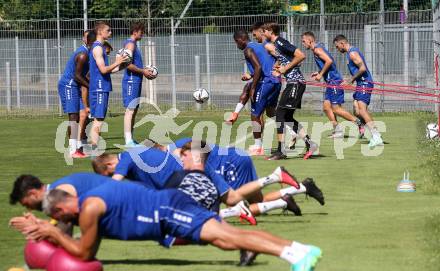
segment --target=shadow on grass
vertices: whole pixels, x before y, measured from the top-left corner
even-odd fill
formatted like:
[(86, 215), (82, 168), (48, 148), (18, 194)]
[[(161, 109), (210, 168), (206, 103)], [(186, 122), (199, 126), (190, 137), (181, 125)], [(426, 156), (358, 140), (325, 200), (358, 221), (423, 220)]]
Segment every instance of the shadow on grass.
[[(178, 266), (187, 265), (222, 265), (237, 266), (238, 261), (223, 260), (213, 261), (202, 260), (198, 261), (194, 260), (169, 259), (110, 259), (108, 260), (100, 260), (105, 265), (167, 265), (169, 266), (174, 265)], [(267, 262), (259, 262), (257, 263), (253, 263), (253, 265), (267, 265)]]
[[(302, 160), (304, 156), (304, 154), (300, 154), (296, 153), (293, 151), (288, 151), (286, 152), (287, 158), (281, 160), (293, 160), (297, 159)], [(309, 159), (313, 159), (324, 158), (328, 157), (327, 155), (319, 154), (315, 155), (313, 155), (308, 158)], [(265, 159), (271, 156), (272, 154), (271, 155), (267, 155), (263, 158)], [(273, 161), (275, 161), (274, 159)]]
[[(293, 214), (291, 217), (282, 215), (278, 215), (281, 217), (285, 217), (285, 219), (279, 218), (277, 218), (275, 222), (275, 220), (258, 219), (257, 217), (257, 223), (260, 224), (284, 224), (282, 223), (291, 224), (307, 224), (311, 223), (311, 220), (292, 220)], [(240, 222), (234, 222), (228, 221), (228, 223), (234, 225), (234, 226), (238, 226), (242, 225), (245, 226), (249, 226), (249, 224), (245, 224)]]
[[(359, 141), (361, 145), (362, 144), (369, 144), (369, 140), (365, 139), (361, 139), (363, 140)], [(385, 141), (383, 141), (384, 146), (385, 145), (388, 145), (392, 143)]]
[(105, 150), (106, 152), (111, 151), (117, 150), (121, 151), (125, 151), (123, 149), (116, 147), (107, 147)]
[[(263, 215), (257, 217), (257, 222), (260, 224), (278, 224), (283, 223), (296, 224), (296, 223), (300, 224), (304, 224), (311, 223), (311, 220), (304, 220), (304, 217), (319, 216), (326, 216), (330, 214), (326, 212), (314, 212), (312, 213), (303, 213), (302, 216), (296, 216), (292, 214), (275, 213)], [(247, 226), (248, 224), (237, 221), (227, 221), (228, 223), (236, 226), (241, 225)], [(276, 220), (269, 219), (272, 217), (277, 217)], [(299, 219), (297, 220), (291, 220), (293, 219)]]
[(125, 138), (122, 136), (109, 136), (111, 137), (106, 137), (103, 139), (108, 140), (114, 140), (119, 139), (123, 140)]

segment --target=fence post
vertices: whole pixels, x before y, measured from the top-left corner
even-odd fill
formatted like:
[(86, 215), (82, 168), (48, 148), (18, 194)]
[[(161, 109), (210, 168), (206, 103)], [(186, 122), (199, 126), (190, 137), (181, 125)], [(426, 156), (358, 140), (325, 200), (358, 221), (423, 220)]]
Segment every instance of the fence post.
[[(60, 27), (61, 29), (60, 22), (60, 13), (59, 0), (57, 0), (56, 6), (57, 4), (57, 57), (58, 71), (57, 82), (60, 78), (61, 74), (61, 38)], [(62, 116), (62, 108), (61, 101), (62, 100), (58, 99), (59, 103), (59, 116)]]
[(325, 5), (324, 0), (320, 0), (320, 39), (321, 43), (323, 41), (325, 37), (324, 38), (325, 26)]
[(175, 19), (171, 18), (171, 34), (170, 38), (171, 54), (171, 61), (172, 89), (172, 107), (175, 111), (177, 110), (176, 97), (176, 72), (175, 53), (175, 41), (174, 24), (174, 20)]
[[(319, 37), (320, 42), (325, 42), (326, 37), (325, 34), (325, 5), (324, 0), (320, 0), (320, 15), (319, 19), (320, 24)], [(320, 104), (323, 104), (324, 100), (323, 99), (323, 95), (319, 95), (320, 97)], [(320, 109), (320, 115), (322, 115), (324, 114)], [(326, 44), (327, 48), (329, 48), (328, 45), (329, 44)]]
[[(199, 55), (195, 55), (194, 57), (195, 73), (195, 88), (197, 89), (201, 87), (200, 80), (200, 57)], [(196, 111), (200, 111), (201, 110), (201, 106), (199, 103), (195, 103), (196, 105)]]
[(49, 91), (48, 72), (48, 54), (47, 39), (44, 39), (44, 61), (44, 66), (45, 84), (45, 98), (46, 110), (49, 110)]
[(87, 4), (87, 0), (83, 0), (83, 12), (84, 30), (85, 32), (88, 28), (88, 13)]
[(6, 97), (7, 111), (10, 112), (11, 110), (11, 75), (10, 66), (10, 62), (6, 62)]
[[(409, 59), (410, 55), (409, 53), (410, 47), (410, 36), (409, 29), (406, 18), (403, 25), (404, 29), (404, 36), (403, 40), (404, 44), (404, 75), (405, 85), (409, 85), (409, 67), (410, 63)], [(407, 16), (408, 12), (408, 2), (409, 1), (405, 0), (403, 2), (403, 8), (405, 13), (405, 17)]]
[[(147, 57), (148, 65), (152, 65), (152, 42), (149, 37), (147, 44), (148, 48)], [(148, 94), (150, 103), (154, 103), (153, 92), (153, 88), (152, 81), (150, 80), (148, 80)]]
[[(151, 38), (148, 37), (147, 45), (145, 46), (144, 47), (144, 59), (147, 60), (149, 59), (149, 47), (148, 47), (150, 43), (149, 39)], [(151, 104), (151, 99), (149, 95), (149, 86), (146, 85), (148, 84), (143, 84), (143, 86), (145, 90), (145, 98), (149, 98), (148, 99)]]
[[(384, 84), (385, 78), (384, 80), (385, 70), (385, 40), (384, 36), (385, 32), (385, 25), (384, 27), (385, 21), (385, 15), (384, 0), (380, 0), (380, 34), (381, 54), (380, 60), (381, 62), (381, 83)], [(382, 92), (380, 96), (380, 103), (381, 111), (384, 112), (384, 93), (383, 91), (384, 87), (383, 85), (381, 86)]]
[(20, 78), (19, 59), (19, 40), (17, 35), (15, 38), (15, 48), (16, 66), (16, 98), (17, 108), (20, 108), (21, 101), (20, 100)]
[(419, 46), (419, 30), (418, 28), (413, 32), (414, 34), (414, 40), (413, 38), (414, 44), (414, 48), (413, 46), (414, 54), (415, 65), (416, 77), (416, 84), (418, 87), (420, 79), (419, 77), (420, 75), (420, 70), (419, 72), (420, 67)]
[(212, 95), (211, 84), (211, 80), (210, 61), (210, 47), (209, 34), (206, 34), (205, 37), (206, 56), (206, 66), (207, 82), (207, 86), (209, 95), (208, 106), (211, 106), (212, 104), (212, 100), (213, 96)]
[[(157, 85), (156, 80), (149, 80), (150, 94), (150, 96), (153, 102), (157, 104)], [(155, 43), (154, 41), (150, 41), (150, 63), (148, 63), (156, 67), (156, 56)]]
[[(415, 72), (415, 85), (418, 86), (420, 85), (420, 69), (419, 46), (419, 30), (418, 28), (412, 33), (414, 33), (414, 37), (413, 40), (414, 44), (413, 48), (414, 52)], [(416, 110), (420, 110), (420, 106), (421, 104), (420, 100), (417, 100), (416, 103)]]

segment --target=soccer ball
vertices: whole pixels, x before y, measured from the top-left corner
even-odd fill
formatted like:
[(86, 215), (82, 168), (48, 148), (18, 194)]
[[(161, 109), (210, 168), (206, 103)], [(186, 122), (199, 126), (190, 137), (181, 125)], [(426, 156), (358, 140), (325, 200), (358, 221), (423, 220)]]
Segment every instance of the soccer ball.
[(145, 65), (145, 69), (152, 71), (152, 75), (154, 76), (155, 79), (158, 75), (158, 70), (156, 66), (150, 64), (146, 66)]
[(121, 48), (123, 49), (118, 50), (117, 55), (123, 57), (128, 56), (128, 59), (124, 62), (128, 63), (131, 63), (132, 62), (133, 54), (134, 53), (130, 52), (132, 51), (125, 48)]
[(207, 90), (203, 88), (198, 88), (193, 92), (193, 96), (194, 100), (198, 103), (203, 103), (209, 99), (209, 94)]
[(435, 123), (431, 123), (427, 125), (426, 130), (426, 138), (429, 139), (437, 139), (438, 137), (438, 125)]

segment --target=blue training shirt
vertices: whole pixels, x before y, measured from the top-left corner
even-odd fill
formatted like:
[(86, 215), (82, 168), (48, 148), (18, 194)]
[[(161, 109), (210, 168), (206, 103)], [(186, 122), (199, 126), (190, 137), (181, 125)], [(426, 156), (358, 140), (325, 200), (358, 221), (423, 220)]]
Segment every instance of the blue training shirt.
[[(88, 56), (89, 52), (88, 47), (87, 49), (86, 45), (83, 45), (78, 48), (75, 51), (70, 57), (67, 63), (66, 64), (63, 74), (60, 79), (60, 83), (61, 82), (65, 85), (67, 85), (79, 87), (80, 85), (79, 83), (75, 81), (75, 76), (76, 64), (75, 60), (78, 55), (81, 54), (85, 54)], [(82, 72), (81, 73), (85, 78), (89, 70), (89, 64), (88, 62), (84, 64)]]
[(163, 201), (165, 205), (168, 205), (164, 201), (168, 201), (168, 192), (171, 190), (159, 191), (153, 190), (132, 182), (109, 182), (94, 189), (79, 197), (79, 207), (89, 197), (98, 197), (103, 200), (106, 205), (106, 211), (99, 221), (99, 234), (104, 237), (123, 240), (160, 240), (163, 236), (158, 211), (159, 207)]
[[(316, 45), (316, 48), (322, 48), (325, 53), (333, 61), (330, 67), (324, 75), (323, 77), (326, 82), (329, 83), (338, 83), (342, 82), (343, 79), (341, 75), (337, 69), (336, 62), (333, 57), (330, 53), (321, 42)], [(322, 70), (325, 64), (325, 63), (322, 59), (315, 55), (314, 54), (314, 59), (320, 71)]]
[(174, 171), (179, 171), (184, 169), (181, 165), (171, 153), (162, 151), (158, 149), (144, 147), (146, 148), (134, 148), (119, 155), (119, 162), (115, 170), (114, 174), (119, 174), (124, 176), (129, 179), (141, 182), (147, 187), (159, 190), (164, 188), (167, 180), (172, 175)]
[[(217, 177), (221, 178), (230, 186), (235, 189), (239, 188), (242, 185), (250, 181), (256, 180), (258, 176), (249, 155), (243, 150), (233, 147), (221, 147), (215, 144), (209, 144), (211, 150), (207, 160), (206, 164), (212, 172), (208, 174), (216, 173)], [(182, 138), (175, 141), (175, 143), (170, 145), (170, 149), (179, 148), (183, 147), (184, 144), (191, 142), (192, 138)]]
[(69, 175), (59, 179), (52, 183), (48, 185), (47, 190), (49, 191), (56, 188), (61, 185), (66, 184), (72, 185), (75, 189), (78, 197), (93, 189), (99, 186), (108, 182), (112, 182), (115, 181), (111, 178), (93, 173), (75, 173), (70, 175)]
[[(125, 46), (129, 43), (133, 43), (134, 45), (133, 58), (132, 64), (141, 69), (143, 69), (143, 62), (141, 53), (138, 47), (137, 46), (137, 42), (130, 38), (124, 42), (123, 46), (125, 49)], [(143, 80), (143, 76), (142, 74), (134, 73), (127, 69), (126, 68), (124, 74), (123, 78), (123, 82), (131, 81), (135, 82), (139, 82)]]
[(93, 56), (93, 49), (96, 47), (101, 47), (104, 61), (105, 65), (109, 65), (109, 60), (106, 51), (101, 42), (95, 41), (92, 46), (89, 52), (89, 65), (90, 75), (89, 88), (90, 92), (108, 92), (112, 91), (112, 84), (111, 80), (110, 73), (106, 74), (101, 74), (95, 60)]
[(217, 145), (212, 145), (212, 149), (209, 155), (206, 163), (220, 176), (232, 187), (236, 189), (247, 182), (252, 181), (258, 178), (255, 168), (249, 156), (245, 151), (238, 148), (232, 147), (221, 147)]
[[(259, 60), (262, 70), (260, 81), (277, 83), (279, 82), (279, 78), (273, 76), (272, 73), (273, 68), (276, 60), (270, 55), (264, 47), (264, 45), (259, 43), (253, 42), (249, 42), (246, 47), (247, 48), (251, 48), (254, 52), (256, 55), (258, 60)], [(246, 60), (247, 66), (251, 75), (254, 75), (254, 68), (251, 62), (247, 59)]]
[(366, 70), (361, 76), (356, 79), (357, 85), (363, 85), (368, 84), (373, 82), (373, 79), (371, 74), (369, 70), (363, 54), (362, 54), (359, 49), (360, 48), (352, 47), (348, 50), (347, 55), (347, 63), (349, 71), (352, 76), (356, 74), (359, 70), (358, 66), (350, 59), (350, 53), (353, 52), (357, 52), (360, 56), (366, 68)]

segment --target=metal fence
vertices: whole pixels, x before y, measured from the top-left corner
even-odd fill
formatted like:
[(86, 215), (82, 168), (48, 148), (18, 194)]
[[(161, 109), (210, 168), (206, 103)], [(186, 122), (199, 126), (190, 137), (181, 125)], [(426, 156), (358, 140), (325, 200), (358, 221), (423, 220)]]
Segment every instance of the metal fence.
[[(434, 63), (435, 63), (434, 67), (435, 67), (434, 73), (437, 89), (440, 85), (440, 67), (439, 69), (440, 63), (440, 9), (440, 1), (436, 0), (434, 1), (433, 2), (433, 35), (434, 57)], [(440, 114), (439, 105), (437, 102), (436, 106), (437, 116), (437, 120), (440, 128)], [(436, 94), (440, 94), (438, 90)]]
[[(242, 52), (237, 49), (232, 38), (233, 31), (238, 28), (247, 28), (257, 21), (275, 20), (283, 26), (283, 35), (301, 49), (300, 36), (303, 31), (314, 31), (329, 48), (336, 59), (339, 69), (344, 75), (348, 74), (343, 55), (337, 53), (332, 44), (333, 37), (338, 34), (345, 34), (352, 44), (359, 47), (366, 54), (366, 59), (376, 81), (421, 86), (434, 87), (434, 64), (433, 21), (432, 11), (410, 11), (403, 22), (400, 12), (384, 12), (293, 16), (267, 15), (184, 18), (179, 23), (177, 19), (138, 19), (151, 24), (151, 32), (139, 42), (145, 63), (151, 63), (159, 68), (159, 77), (152, 81), (144, 80), (143, 95), (161, 106), (167, 107), (175, 105), (180, 110), (195, 108), (191, 95), (196, 87), (201, 86), (211, 91), (210, 105), (214, 108), (225, 109), (233, 109), (243, 86), (239, 76), (244, 68), (244, 58)], [(83, 27), (83, 19), (59, 20), (59, 40), (57, 36), (57, 20), (17, 21), (0, 21), (0, 116), (19, 114), (56, 114), (60, 112), (57, 90), (57, 81), (69, 56), (80, 43)], [(403, 98), (374, 95), (372, 109), (376, 111), (399, 111), (434, 110), (434, 104), (408, 101)], [(126, 19), (110, 19), (113, 35), (111, 41), (115, 49), (120, 48), (124, 39), (129, 36), (128, 29), (131, 21)], [(123, 112), (121, 97), (121, 85), (122, 73), (112, 74), (113, 90), (110, 101), (110, 111), (114, 113)], [(322, 99), (322, 89), (308, 86), (304, 101), (305, 108), (314, 111), (320, 111)], [(316, 68), (311, 53), (307, 51), (307, 58), (301, 68), (307, 78)], [(351, 93), (346, 93), (347, 105), (351, 98)], [(88, 20), (89, 27), (94, 24), (94, 20)]]

